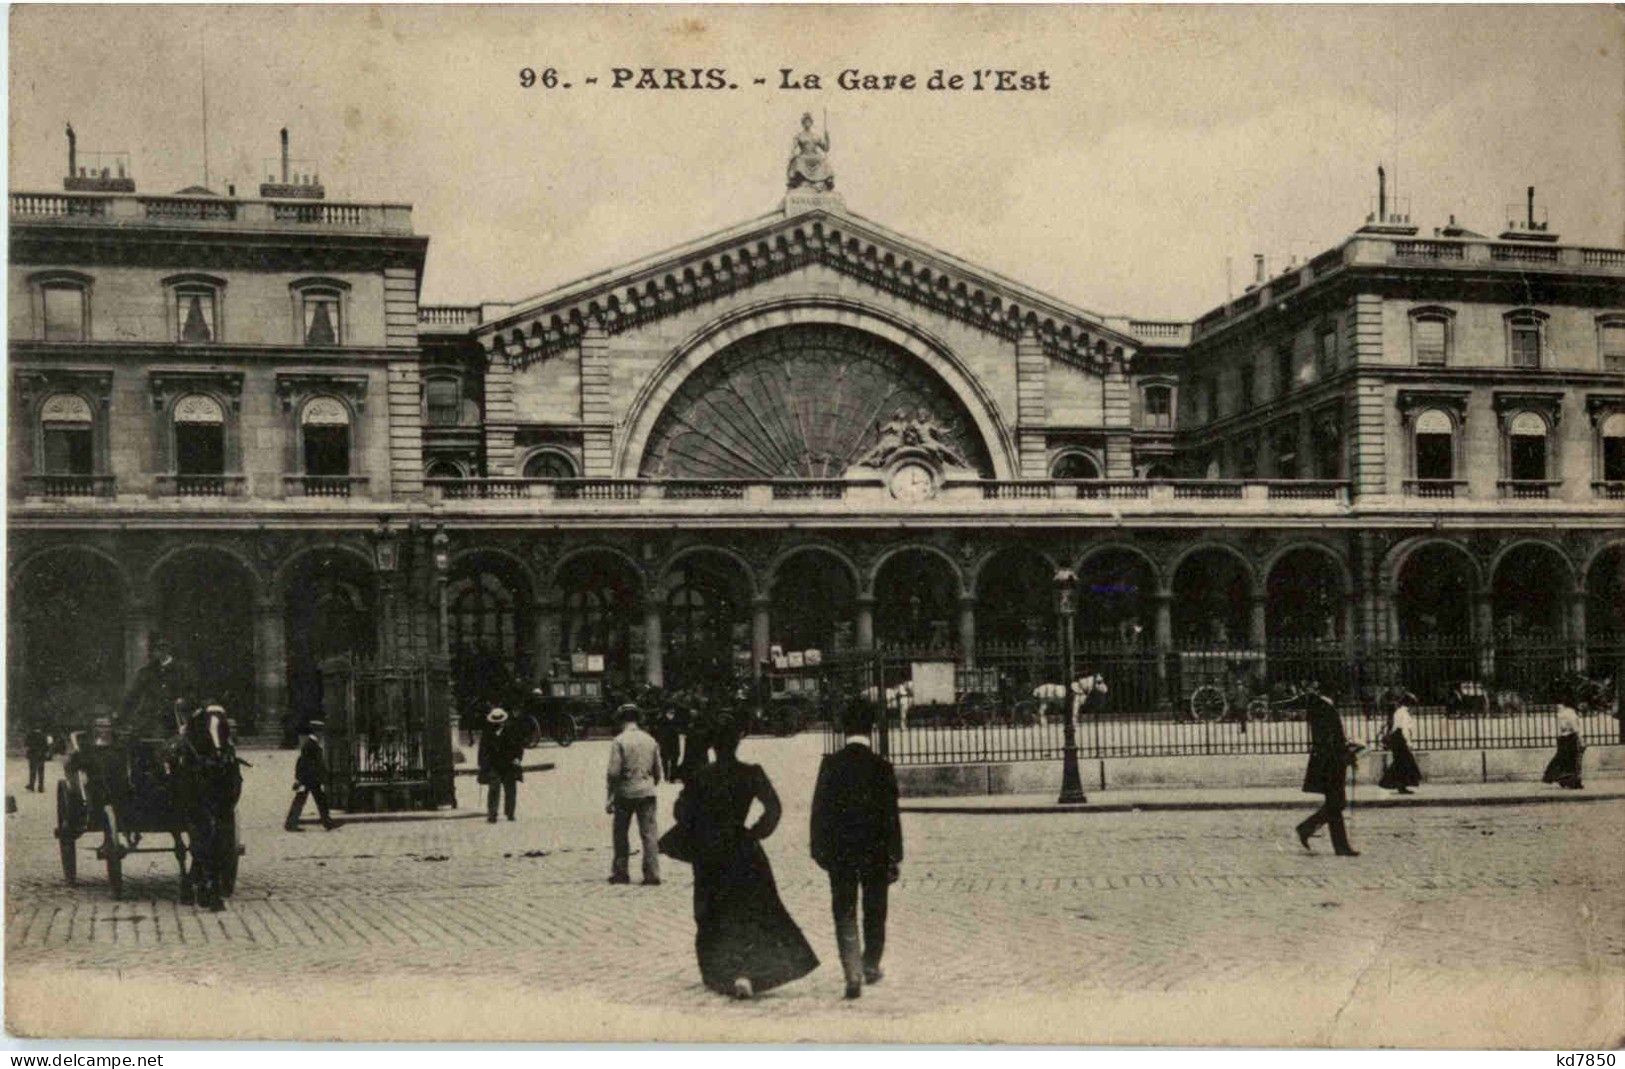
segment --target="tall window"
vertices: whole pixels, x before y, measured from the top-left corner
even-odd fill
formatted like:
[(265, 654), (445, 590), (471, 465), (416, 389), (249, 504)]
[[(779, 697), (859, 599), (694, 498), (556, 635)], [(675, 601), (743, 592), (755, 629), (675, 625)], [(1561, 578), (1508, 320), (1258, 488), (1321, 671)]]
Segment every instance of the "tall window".
[(304, 345), (313, 346), (338, 346), (342, 340), (341, 300), (338, 293), (325, 290), (309, 289), (302, 292), (301, 301)]
[(1599, 336), (1600, 362), (1603, 369), (1612, 372), (1625, 372), (1625, 320), (1609, 320), (1599, 324)]
[(208, 343), (217, 340), (217, 306), (215, 290), (205, 287), (190, 286), (175, 288), (174, 293), (176, 308), (175, 320), (178, 332), (178, 340), (187, 343)]
[(461, 385), (458, 379), (450, 377), (436, 377), (428, 380), (425, 384), (426, 410), (427, 422), (433, 426), (452, 426), (458, 424), (460, 418), (461, 400)]
[(1507, 320), (1509, 355), (1509, 365), (1518, 368), (1538, 368), (1542, 365), (1543, 347), (1544, 317), (1537, 313), (1521, 312), (1510, 315)]
[(1054, 464), (1052, 471), (1052, 478), (1062, 480), (1088, 480), (1100, 478), (1100, 468), (1091, 456), (1080, 452), (1069, 452), (1058, 458)]
[(1287, 425), (1278, 428), (1275, 433), (1276, 474), (1279, 479), (1299, 479), (1298, 442), (1298, 432), (1295, 426)]
[(1600, 428), (1601, 442), (1601, 475), (1603, 480), (1611, 482), (1625, 481), (1625, 412), (1615, 412), (1607, 417)]
[(1144, 405), (1147, 428), (1152, 429), (1164, 430), (1172, 428), (1172, 389), (1167, 386), (1154, 385), (1146, 388), (1144, 394)]
[(57, 283), (42, 286), (44, 341), (86, 341), (86, 291), (83, 286), (65, 283)]
[(531, 455), (525, 462), (522, 472), (523, 478), (554, 479), (565, 479), (577, 477), (575, 465), (567, 455), (557, 450), (547, 449)]
[(1248, 411), (1254, 407), (1255, 399), (1254, 388), (1256, 371), (1255, 365), (1249, 362), (1241, 365), (1238, 370), (1240, 406), (1240, 411)]
[(1325, 378), (1335, 372), (1338, 366), (1338, 354), (1337, 335), (1334, 327), (1327, 327), (1318, 336), (1318, 366), (1320, 375)]
[(1419, 480), (1449, 480), (1454, 478), (1454, 425), (1447, 413), (1435, 409), (1422, 412), (1416, 420), (1414, 436), (1415, 464), (1415, 477)]
[(448, 639), (451, 649), (498, 656), (511, 675), (516, 669), (518, 646), (513, 593), (495, 576), (483, 571), (454, 585), (448, 595)]
[(1255, 437), (1249, 436), (1239, 443), (1237, 449), (1237, 474), (1239, 478), (1247, 479), (1256, 478), (1258, 474), (1258, 445)]
[(331, 397), (315, 397), (305, 404), (300, 419), (304, 472), (307, 476), (342, 476), (350, 474), (350, 420), (348, 408), (340, 401)]
[(1276, 351), (1276, 387), (1278, 396), (1285, 396), (1294, 386), (1294, 354), (1290, 345), (1284, 345)]
[(176, 467), (177, 475), (219, 475), (225, 472), (224, 438), (224, 411), (216, 400), (204, 394), (194, 394), (179, 398), (173, 412)]
[(84, 398), (71, 394), (59, 394), (48, 397), (41, 409), (42, 454), (41, 467), (43, 473), (57, 475), (90, 475), (94, 473), (93, 418), (91, 407)]
[(1414, 362), (1421, 366), (1443, 366), (1448, 362), (1449, 320), (1445, 314), (1437, 312), (1417, 312), (1411, 320), (1413, 355)]
[(1217, 379), (1208, 379), (1203, 381), (1203, 396), (1205, 404), (1205, 420), (1210, 423), (1215, 422), (1219, 419), (1219, 401), (1217, 383)]
[(1313, 429), (1313, 446), (1315, 457), (1315, 477), (1322, 479), (1336, 479), (1342, 477), (1343, 436), (1340, 416), (1328, 415), (1315, 421)]
[(1508, 460), (1508, 478), (1517, 481), (1529, 481), (1547, 479), (1547, 427), (1545, 421), (1538, 415), (1532, 412), (1520, 412), (1515, 415), (1509, 425)]

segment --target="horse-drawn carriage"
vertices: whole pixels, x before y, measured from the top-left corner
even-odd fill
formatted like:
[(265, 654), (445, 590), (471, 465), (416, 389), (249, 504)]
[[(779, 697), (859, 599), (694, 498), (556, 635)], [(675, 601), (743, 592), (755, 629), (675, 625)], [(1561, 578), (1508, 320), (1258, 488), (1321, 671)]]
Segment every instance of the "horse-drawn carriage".
[(1254, 650), (1202, 650), (1179, 653), (1180, 682), (1191, 719), (1197, 721), (1235, 720), (1244, 724), (1248, 721), (1267, 718), (1272, 712), (1271, 703), (1263, 693), (1265, 653)]
[[(93, 854), (105, 867), (113, 898), (123, 893), (123, 860), (132, 853), (173, 853), (179, 866), (181, 900), (218, 910), (235, 889), (239, 860), (244, 853), (235, 807), (241, 792), (241, 773), (224, 712), (212, 706), (187, 718), (179, 735), (169, 739), (116, 737), (110, 721), (99, 718), (90, 730), (69, 733), (63, 775), (56, 788), (56, 835), (66, 882), (77, 883), (80, 837), (100, 835)], [(144, 835), (171, 835), (171, 846), (142, 846)]]

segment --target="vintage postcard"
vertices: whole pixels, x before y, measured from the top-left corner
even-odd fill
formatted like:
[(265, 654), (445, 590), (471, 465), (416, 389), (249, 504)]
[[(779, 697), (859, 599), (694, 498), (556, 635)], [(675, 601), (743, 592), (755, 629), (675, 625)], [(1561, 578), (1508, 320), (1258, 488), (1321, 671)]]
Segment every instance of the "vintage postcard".
[(1625, 21), (1610, 7), (24, 6), (10, 11), (5, 1026), (14, 1037), (255, 1040), (981, 1043), (1155, 1046), (1614, 1048), (1625, 1038), (1625, 720)]

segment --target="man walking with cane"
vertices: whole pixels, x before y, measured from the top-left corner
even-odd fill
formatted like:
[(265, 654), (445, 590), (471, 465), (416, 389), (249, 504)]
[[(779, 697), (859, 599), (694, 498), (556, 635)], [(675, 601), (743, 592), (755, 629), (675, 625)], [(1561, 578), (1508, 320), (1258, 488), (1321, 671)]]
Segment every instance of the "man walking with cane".
[(1318, 793), (1324, 795), (1324, 802), (1316, 812), (1296, 827), (1296, 835), (1306, 851), (1313, 852), (1309, 840), (1323, 825), (1328, 826), (1335, 855), (1351, 857), (1360, 855), (1349, 843), (1343, 812), (1346, 800), (1345, 776), (1359, 748), (1350, 744), (1334, 704), (1320, 692), (1318, 682), (1308, 681), (1298, 703), (1303, 709), (1311, 734), (1310, 752), (1302, 789), (1305, 793)]

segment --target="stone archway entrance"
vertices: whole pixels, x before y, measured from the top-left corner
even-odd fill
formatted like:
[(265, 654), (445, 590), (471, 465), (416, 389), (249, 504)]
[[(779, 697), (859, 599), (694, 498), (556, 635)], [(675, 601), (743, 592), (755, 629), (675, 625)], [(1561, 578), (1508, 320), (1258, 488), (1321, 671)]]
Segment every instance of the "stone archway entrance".
[(254, 639), (253, 616), (257, 582), (232, 555), (206, 549), (188, 550), (164, 562), (154, 576), (158, 633), (172, 642), (177, 659), (190, 666), (199, 689), (195, 699), (218, 701), (247, 733), (257, 729), (258, 710), (254, 682)]
[(64, 549), (39, 555), (24, 565), (11, 590), (8, 633), (8, 694), (11, 720), (15, 725), (37, 721), (67, 727), (85, 727), (96, 717), (110, 716), (119, 706), (126, 681), (124, 618), (125, 614), (125, 584), (115, 565), (88, 550)]

